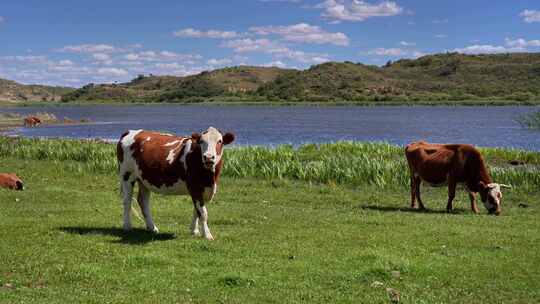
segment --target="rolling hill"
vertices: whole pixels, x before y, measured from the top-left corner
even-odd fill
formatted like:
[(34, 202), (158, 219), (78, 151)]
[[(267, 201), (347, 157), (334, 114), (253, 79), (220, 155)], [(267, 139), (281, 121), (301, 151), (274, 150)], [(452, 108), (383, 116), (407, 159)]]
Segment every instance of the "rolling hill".
[[(58, 93), (63, 92), (62, 102), (79, 101), (158, 102), (246, 101), (308, 102), (399, 102), (485, 100), (528, 101), (540, 101), (540, 53), (523, 53), (476, 55), (467, 55), (456, 53), (426, 55), (417, 59), (405, 59), (387, 63), (384, 67), (373, 66), (350, 62), (331, 62), (315, 65), (305, 70), (283, 69), (271, 67), (238, 66), (209, 71), (186, 77), (142, 75), (127, 83), (115, 84), (90, 84), (76, 90), (68, 91), (59, 89)], [(38, 93), (41, 87), (34, 87)], [(35, 96), (43, 97), (36, 92)]]
[(57, 101), (61, 100), (62, 96), (74, 90), (72, 88), (37, 85), (24, 85), (10, 80), (0, 79), (0, 101), (14, 102), (27, 101)]

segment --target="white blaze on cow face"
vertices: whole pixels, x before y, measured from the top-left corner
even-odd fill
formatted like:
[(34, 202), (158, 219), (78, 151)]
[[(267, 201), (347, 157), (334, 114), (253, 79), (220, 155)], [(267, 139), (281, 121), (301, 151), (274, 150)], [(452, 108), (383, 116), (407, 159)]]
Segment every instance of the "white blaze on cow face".
[(484, 199), (482, 200), (485, 207), (488, 211), (488, 212), (492, 214), (499, 215), (501, 211), (501, 201), (502, 197), (501, 186), (505, 186), (507, 185), (502, 185), (495, 183), (491, 183), (486, 185), (486, 187), (487, 193), (485, 201)]
[(222, 153), (223, 139), (222, 134), (218, 130), (213, 127), (209, 127), (208, 130), (202, 133), (199, 143), (201, 148), (201, 153), (203, 164), (205, 168), (214, 172), (216, 164), (218, 164), (221, 159)]

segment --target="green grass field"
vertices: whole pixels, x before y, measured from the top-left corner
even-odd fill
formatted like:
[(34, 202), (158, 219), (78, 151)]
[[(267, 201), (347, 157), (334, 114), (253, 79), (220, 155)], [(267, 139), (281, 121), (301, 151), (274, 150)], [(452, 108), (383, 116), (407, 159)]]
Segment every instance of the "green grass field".
[[(0, 303), (390, 303), (389, 288), (399, 292), (401, 303), (535, 303), (540, 298), (539, 153), (491, 149), (483, 150), (495, 176), (514, 185), (514, 189), (505, 191), (502, 216), (488, 216), (481, 206), (481, 216), (470, 213), (467, 195), (460, 190), (455, 202), (456, 212), (445, 214), (446, 189), (424, 188), (424, 200), (430, 212), (410, 211), (406, 174), (395, 173), (402, 169), (401, 148), (389, 145), (345, 143), (318, 147), (306, 146), (296, 150), (286, 146), (279, 149), (240, 148), (226, 151), (226, 170), (215, 200), (209, 206), (209, 225), (216, 239), (213, 243), (189, 235), (192, 206), (189, 197), (152, 195), (152, 210), (161, 234), (153, 235), (144, 231), (142, 221), (134, 219), (136, 230), (129, 233), (122, 232), (122, 208), (114, 166), (111, 145), (89, 142), (16, 140), (0, 138), (0, 172), (18, 172), (27, 185), (24, 192), (0, 190)], [(332, 163), (331, 154), (357, 150), (347, 162)], [(372, 164), (362, 165), (362, 155), (380, 157)], [(511, 167), (506, 161), (515, 159), (526, 162), (525, 166)]]

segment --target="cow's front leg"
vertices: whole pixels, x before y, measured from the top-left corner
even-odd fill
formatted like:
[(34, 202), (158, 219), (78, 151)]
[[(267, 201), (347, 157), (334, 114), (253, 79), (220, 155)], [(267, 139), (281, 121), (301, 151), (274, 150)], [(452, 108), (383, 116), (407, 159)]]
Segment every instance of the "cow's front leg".
[(448, 195), (447, 212), (450, 213), (453, 209), (453, 199), (455, 198), (456, 184), (456, 183), (454, 179), (455, 178), (449, 177), (448, 182)]
[(202, 201), (196, 201), (195, 203), (198, 215), (199, 215), (199, 221), (202, 227), (202, 236), (209, 240), (213, 240), (214, 239), (209, 229), (207, 221), (208, 221), (208, 214), (205, 204), (204, 206), (204, 201), (200, 200)]
[(199, 212), (198, 214), (196, 203), (194, 203), (194, 206), (192, 220), (190, 228), (191, 232), (191, 234), (195, 236), (199, 236), (200, 235), (199, 226)]
[(471, 204), (471, 208), (474, 213), (478, 214), (479, 212), (476, 202), (476, 197), (474, 193), (473, 192), (469, 192), (469, 196)]
[(420, 210), (426, 210), (426, 209), (422, 201), (420, 191), (421, 180), (420, 177), (415, 177), (414, 181), (415, 189), (415, 195), (418, 201)]
[(414, 174), (411, 170), (410, 175), (410, 183), (411, 201), (411, 207), (412, 209), (416, 209), (416, 198), (415, 181)]

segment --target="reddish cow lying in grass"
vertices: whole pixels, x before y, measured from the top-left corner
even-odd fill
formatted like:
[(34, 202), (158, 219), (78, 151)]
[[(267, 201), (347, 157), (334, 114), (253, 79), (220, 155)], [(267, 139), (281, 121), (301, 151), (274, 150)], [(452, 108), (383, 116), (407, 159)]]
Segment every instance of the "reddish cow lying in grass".
[(24, 126), (27, 127), (36, 127), (40, 125), (41, 124), (41, 120), (37, 117), (33, 116), (29, 116), (24, 119)]
[(230, 133), (223, 134), (215, 128), (211, 127), (201, 134), (195, 133), (190, 137), (184, 137), (141, 130), (132, 130), (123, 134), (117, 145), (117, 155), (124, 208), (124, 230), (131, 230), (131, 220), (130, 213), (134, 184), (138, 183), (138, 202), (145, 220), (147, 229), (154, 232), (159, 232), (151, 217), (149, 197), (151, 192), (173, 195), (191, 195), (194, 207), (191, 229), (192, 234), (199, 235), (199, 221), (202, 226), (202, 235), (208, 240), (214, 239), (207, 225), (208, 215), (205, 204), (211, 201), (217, 189), (217, 184), (223, 164), (223, 146), (234, 142), (234, 135)]
[(471, 145), (461, 144), (432, 144), (424, 142), (415, 142), (406, 146), (405, 152), (410, 171), (411, 183), (411, 207), (416, 209), (416, 203), (415, 199), (417, 198), (421, 209), (425, 209), (420, 196), (420, 185), (422, 181), (434, 186), (443, 185), (448, 184), (448, 196), (447, 211), (449, 212), (453, 209), (452, 202), (455, 196), (456, 184), (463, 183), (469, 193), (472, 211), (478, 214), (478, 209), (476, 205), (476, 200), (475, 193), (480, 193), (481, 199), (485, 207), (489, 213), (499, 215), (501, 211), (501, 201), (502, 197), (501, 188), (509, 186), (493, 182), (487, 170), (482, 156), (478, 150)]
[(22, 181), (16, 174), (12, 173), (0, 173), (0, 187), (15, 190), (24, 190), (24, 186)]

